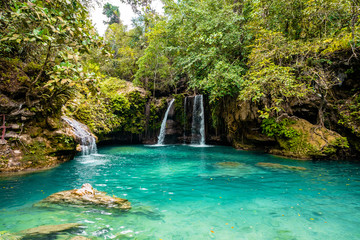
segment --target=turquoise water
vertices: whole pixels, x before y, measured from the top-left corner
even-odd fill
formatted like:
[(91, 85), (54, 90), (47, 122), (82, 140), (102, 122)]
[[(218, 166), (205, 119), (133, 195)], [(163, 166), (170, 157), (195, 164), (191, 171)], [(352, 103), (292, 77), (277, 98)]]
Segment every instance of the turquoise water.
[[(75, 235), (81, 235), (93, 239), (220, 239), (228, 240), (241, 239), (266, 239), (360, 239), (360, 180), (359, 171), (360, 165), (352, 163), (294, 161), (259, 153), (240, 151), (227, 147), (213, 147), (199, 148), (179, 145), (159, 147), (143, 146), (115, 146), (99, 148), (99, 154), (88, 156), (80, 156), (52, 170), (20, 176), (6, 177), (0, 178), (0, 231), (15, 233), (25, 229), (43, 225), (80, 222), (84, 226), (50, 239), (68, 239)], [(126, 212), (104, 209), (60, 207), (52, 208), (37, 208), (32, 205), (53, 193), (81, 187), (82, 183), (90, 183), (96, 189), (118, 197), (127, 198), (132, 204), (132, 210)], [(305, 167), (307, 171), (278, 170), (260, 167), (257, 162), (266, 162)], [(238, 162), (242, 164), (234, 167), (219, 166), (216, 162)]]

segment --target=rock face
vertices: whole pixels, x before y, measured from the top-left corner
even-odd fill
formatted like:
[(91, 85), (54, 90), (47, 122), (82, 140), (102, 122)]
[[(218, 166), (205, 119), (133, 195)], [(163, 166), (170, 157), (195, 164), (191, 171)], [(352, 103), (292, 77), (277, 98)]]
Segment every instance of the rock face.
[(50, 104), (58, 106), (51, 111), (48, 106), (49, 102), (44, 100), (41, 88), (36, 90), (28, 88), (33, 80), (28, 77), (36, 71), (36, 66), (31, 64), (27, 65), (12, 61), (0, 59), (0, 126), (6, 125), (4, 139), (2, 139), (3, 129), (0, 129), (0, 173), (5, 172), (14, 172), (30, 170), (35, 170), (52, 167), (62, 162), (72, 159), (76, 153), (76, 143), (67, 128), (70, 128), (61, 121), (60, 104), (62, 100)]
[(60, 192), (53, 194), (39, 202), (36, 206), (46, 206), (47, 203), (54, 204), (78, 206), (88, 206), (88, 205), (108, 208), (112, 208), (124, 210), (128, 210), (131, 209), (131, 205), (129, 201), (125, 199), (114, 197), (108, 196), (105, 192), (101, 192), (94, 189), (92, 187), (90, 184), (86, 183), (79, 189), (69, 190)]

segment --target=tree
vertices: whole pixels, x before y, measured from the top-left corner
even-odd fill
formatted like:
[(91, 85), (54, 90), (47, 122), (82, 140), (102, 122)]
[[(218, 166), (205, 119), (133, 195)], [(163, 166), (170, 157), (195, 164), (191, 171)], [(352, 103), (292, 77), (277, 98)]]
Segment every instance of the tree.
[(11, 0), (5, 8), (1, 9), (0, 27), (1, 31), (0, 36), (1, 44), (0, 57), (9, 59), (18, 58), (33, 69), (30, 73), (26, 100), (28, 107), (32, 107), (32, 99), (42, 98), (46, 111), (50, 113), (59, 111), (63, 103), (69, 99), (76, 85), (91, 83), (92, 77), (83, 72), (80, 62), (80, 54), (87, 52), (92, 47), (101, 45), (100, 39), (96, 33), (88, 18), (88, 13), (85, 7), (77, 0), (66, 1), (58, 0), (51, 1), (43, 0), (26, 1), (16, 0)]
[(241, 87), (243, 81), (242, 77), (246, 70), (245, 59), (246, 51), (244, 47), (248, 41), (248, 37), (244, 26), (246, 21), (243, 16), (235, 12), (233, 5), (213, 0), (205, 1), (186, 0), (177, 2), (169, 0), (165, 2), (165, 13), (169, 15), (168, 32), (168, 50), (173, 56), (178, 75), (185, 73), (189, 78), (190, 87), (209, 93), (210, 97), (210, 101), (215, 102), (219, 99), (226, 96), (236, 96)]
[(138, 61), (139, 70), (136, 72), (134, 82), (144, 87), (149, 90), (153, 90), (153, 96), (155, 97), (155, 90), (167, 91), (174, 83), (174, 72), (170, 62), (169, 55), (166, 54), (166, 35), (167, 37), (166, 21), (162, 20), (157, 22), (155, 26), (146, 34), (148, 38), (148, 47), (145, 49), (144, 54)]
[(110, 25), (116, 23), (120, 23), (120, 16), (119, 7), (113, 5), (109, 3), (106, 3), (103, 7), (103, 14), (109, 19), (108, 21), (104, 21), (104, 23)]
[(134, 75), (137, 70), (136, 62), (140, 56), (141, 50), (139, 46), (132, 44), (133, 39), (136, 34), (136, 29), (127, 30), (127, 27), (121, 23), (115, 23), (109, 26), (106, 31), (105, 36), (106, 41), (109, 45), (112, 51), (112, 56), (107, 59), (103, 62), (98, 64), (102, 65), (101, 66), (101, 70), (110, 76), (117, 77), (128, 81), (132, 81)]

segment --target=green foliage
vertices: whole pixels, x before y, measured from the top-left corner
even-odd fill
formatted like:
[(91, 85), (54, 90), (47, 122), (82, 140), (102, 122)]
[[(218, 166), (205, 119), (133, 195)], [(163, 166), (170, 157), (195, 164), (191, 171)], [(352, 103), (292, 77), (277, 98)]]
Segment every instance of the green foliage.
[(233, 11), (233, 5), (213, 0), (205, 1), (179, 1), (176, 3), (172, 1), (166, 1), (165, 9), (167, 14), (171, 15), (168, 24), (167, 48), (174, 58), (174, 63), (178, 74), (186, 73), (189, 77), (190, 87), (203, 90), (209, 93), (211, 101), (215, 101), (219, 98), (237, 93), (242, 83), (242, 76), (246, 69), (244, 59), (245, 50), (244, 47), (248, 39), (244, 27), (245, 22), (244, 17)]
[(174, 103), (174, 107), (175, 119), (176, 121), (182, 123), (182, 125), (187, 124), (183, 121), (186, 121), (186, 119), (184, 119), (184, 100), (185, 98), (183, 94), (177, 94), (173, 95), (173, 96), (175, 100)]
[(348, 149), (350, 147), (349, 144), (349, 143), (346, 137), (339, 137), (337, 138), (327, 146), (323, 149), (323, 153), (327, 155), (329, 155), (336, 154), (339, 149)]
[(23, 62), (30, 81), (26, 82), (27, 88), (26, 99), (27, 105), (31, 105), (31, 99), (41, 98), (43, 107), (43, 114), (50, 114), (58, 113), (62, 105), (74, 95), (76, 89), (85, 83), (91, 85), (94, 80), (93, 76), (83, 71), (80, 61), (80, 54), (87, 52), (93, 47), (101, 45), (100, 39), (96, 34), (88, 18), (88, 13), (86, 9), (79, 0), (64, 1), (60, 0), (49, 1), (45, 0), (34, 0), (30, 1), (12, 0), (0, 10), (0, 41), (1, 45), (0, 52), (0, 57), (9, 59), (14, 58), (18, 58)]
[(107, 75), (131, 81), (138, 68), (136, 62), (140, 56), (142, 51), (138, 45), (133, 46), (132, 43), (134, 38), (136, 38), (136, 29), (127, 30), (127, 27), (120, 22), (109, 25), (107, 29), (105, 35), (106, 41), (111, 49), (113, 55), (105, 58), (98, 59), (97, 64), (99, 64), (101, 72)]
[(359, 129), (360, 121), (360, 95), (357, 93), (350, 98), (345, 102), (338, 102), (339, 108), (338, 106), (339, 117), (338, 124), (342, 125), (352, 130), (353, 133), (359, 136), (360, 136), (360, 127)]
[(36, 141), (26, 146), (27, 151), (22, 160), (24, 162), (31, 162), (31, 165), (34, 166), (38, 166), (45, 165), (47, 160), (46, 156), (47, 156), (48, 153), (47, 150), (45, 143), (44, 143), (40, 141)]
[(137, 62), (139, 68), (134, 77), (134, 83), (143, 87), (147, 90), (153, 91), (153, 95), (155, 96), (155, 91), (158, 90), (163, 91), (167, 91), (174, 83), (173, 73), (174, 71), (170, 63), (169, 55), (165, 52), (166, 42), (166, 38), (168, 34), (166, 27), (166, 22), (162, 20), (163, 21), (158, 21), (154, 27), (150, 29), (150, 32), (146, 34), (148, 41), (148, 47), (145, 49), (144, 54)]
[(147, 96), (131, 85), (133, 84), (120, 79), (112, 77), (109, 77), (102, 80), (98, 85), (98, 92), (92, 93), (85, 89), (84, 93), (80, 94), (66, 105), (66, 114), (73, 117), (88, 126), (93, 132), (99, 136), (103, 136), (111, 132), (116, 131), (127, 132), (137, 134), (143, 132), (145, 127), (145, 104), (147, 100)]
[(103, 7), (103, 14), (109, 19), (108, 21), (104, 21), (105, 24), (109, 24), (110, 25), (116, 23), (120, 23), (120, 16), (119, 7), (113, 5), (109, 3), (106, 3)]
[(261, 128), (263, 133), (270, 137), (285, 138), (290, 139), (298, 137), (301, 134), (290, 126), (292, 124), (296, 122), (286, 118), (281, 121), (278, 121), (274, 118), (268, 118), (262, 120)]
[(129, 101), (124, 95), (120, 94), (116, 95), (111, 98), (111, 104), (110, 102), (113, 112), (118, 115), (123, 115), (127, 113), (130, 109), (130, 105), (131, 105)]

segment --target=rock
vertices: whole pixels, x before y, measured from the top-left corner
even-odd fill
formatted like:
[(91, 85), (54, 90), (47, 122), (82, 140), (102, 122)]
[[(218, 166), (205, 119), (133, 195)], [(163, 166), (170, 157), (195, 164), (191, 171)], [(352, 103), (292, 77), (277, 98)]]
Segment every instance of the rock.
[(82, 150), (82, 148), (80, 144), (77, 144), (76, 149), (76, 151), (81, 152)]
[(46, 120), (48, 125), (52, 130), (57, 129), (60, 127), (60, 119), (48, 117), (47, 118)]
[(19, 150), (15, 150), (12, 152), (16, 155), (19, 155), (23, 153)]
[(303, 167), (293, 166), (284, 165), (275, 163), (270, 163), (261, 162), (257, 163), (258, 166), (265, 167), (266, 167), (278, 169), (293, 170), (298, 170), (302, 171), (307, 170), (307, 169)]
[(35, 113), (27, 110), (25, 109), (20, 109), (15, 111), (14, 110), (11, 114), (10, 112), (10, 116), (17, 116), (19, 115), (23, 117), (30, 117), (35, 116)]
[(70, 239), (71, 240), (91, 240), (91, 239), (81, 236), (77, 236)]
[(18, 134), (12, 131), (6, 131), (5, 138), (8, 138), (6, 139), (11, 138), (18, 138)]
[(75, 223), (66, 223), (68, 224), (52, 225), (45, 225), (34, 228), (29, 229), (21, 231), (22, 234), (29, 235), (45, 235), (54, 233), (59, 232), (70, 230), (78, 227), (82, 225), (81, 224)]
[(75, 189), (73, 193), (79, 195), (79, 196), (83, 196), (88, 194), (93, 195), (95, 194), (95, 192), (93, 188), (89, 183), (86, 183), (82, 185), (81, 189)]
[(5, 95), (0, 93), (0, 108), (2, 112), (2, 114), (7, 114), (16, 109), (19, 109), (19, 106), (20, 104), (16, 102), (17, 101), (11, 99)]
[(221, 167), (224, 167), (235, 168), (237, 167), (244, 166), (244, 164), (243, 163), (235, 162), (218, 162), (214, 164)]
[(119, 209), (123, 210), (127, 210), (131, 209), (131, 203), (126, 199), (108, 196), (105, 192), (101, 192), (94, 189), (92, 187), (90, 184), (87, 183), (83, 185), (81, 189), (77, 189), (64, 191), (53, 194), (39, 202), (36, 206), (46, 206), (48, 203), (53, 204), (69, 205), (80, 206), (86, 206), (90, 205), (94, 206)]
[(328, 158), (332, 155), (336, 155), (337, 150), (342, 149), (346, 149), (347, 141), (339, 134), (324, 127), (314, 125), (307, 121), (303, 119), (297, 119), (288, 127), (295, 130), (299, 135), (298, 137), (289, 138), (279, 137), (276, 139), (280, 146), (282, 151), (280, 155), (301, 159), (323, 158), (327, 157)]
[(15, 130), (19, 130), (20, 129), (20, 125), (18, 124), (12, 124), (7, 127)]

